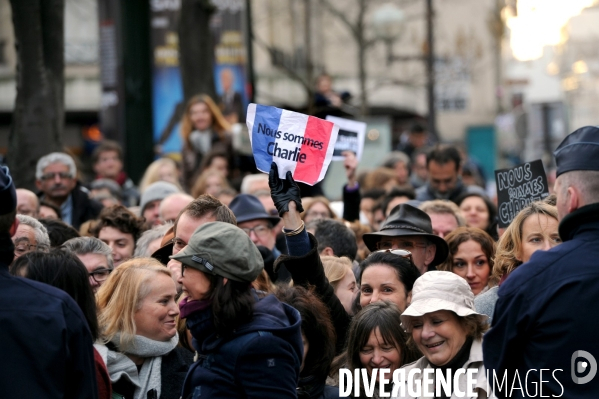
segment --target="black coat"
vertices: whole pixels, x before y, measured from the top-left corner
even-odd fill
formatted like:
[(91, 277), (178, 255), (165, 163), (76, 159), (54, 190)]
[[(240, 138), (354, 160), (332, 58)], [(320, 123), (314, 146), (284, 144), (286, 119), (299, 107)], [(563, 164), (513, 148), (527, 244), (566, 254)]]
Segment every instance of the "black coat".
[[(599, 301), (599, 245), (599, 203), (581, 207), (568, 215), (560, 222), (559, 233), (564, 242), (548, 251), (536, 251), (530, 260), (513, 271), (500, 287), (491, 328), (483, 340), (484, 363), (491, 378), (494, 371), (499, 380), (507, 373), (507, 386), (520, 385), (516, 377), (516, 370), (523, 386), (528, 384), (528, 392), (539, 391), (536, 397), (597, 398), (599, 394), (599, 375), (588, 382), (573, 382), (573, 376), (584, 377), (597, 371), (599, 352), (597, 305)], [(585, 360), (592, 370), (582, 373), (576, 371)], [(515, 389), (512, 397), (521, 397), (527, 394)], [(499, 398), (505, 397), (505, 392), (495, 392)], [(586, 355), (578, 352), (585, 351)]]
[(351, 318), (335, 294), (334, 290), (327, 280), (324, 270), (317, 248), (317, 240), (312, 234), (308, 233), (310, 241), (311, 249), (305, 256), (297, 256), (281, 255), (275, 263), (275, 270), (284, 265), (291, 274), (294, 284), (307, 288), (310, 285), (314, 286), (317, 294), (330, 311), (331, 317), (337, 338), (336, 345), (336, 354), (341, 353), (345, 344), (346, 334)]
[(9, 275), (7, 265), (0, 263), (0, 371), (0, 393), (3, 398), (88, 398), (96, 399), (98, 395), (92, 338), (86, 320), (79, 307), (71, 297), (63, 291), (42, 283)]
[[(103, 207), (102, 204), (97, 201), (90, 199), (89, 195), (81, 185), (78, 182), (77, 184), (71, 193), (73, 203), (72, 220), (71, 224), (77, 231), (84, 222), (97, 218)], [(42, 191), (37, 194), (40, 199), (45, 195)]]

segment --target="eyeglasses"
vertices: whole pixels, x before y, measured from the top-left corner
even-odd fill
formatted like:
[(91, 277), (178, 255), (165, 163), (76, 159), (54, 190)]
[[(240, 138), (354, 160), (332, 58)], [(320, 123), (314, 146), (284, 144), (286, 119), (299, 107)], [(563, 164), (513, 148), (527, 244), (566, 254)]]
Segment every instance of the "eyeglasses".
[(37, 245), (31, 244), (27, 242), (22, 242), (20, 243), (16, 243), (15, 246), (14, 252), (15, 256), (20, 256), (33, 250), (37, 248)]
[(61, 180), (66, 179), (71, 179), (72, 177), (71, 173), (67, 172), (50, 172), (41, 176), (41, 180), (51, 180), (55, 179), (56, 176), (59, 176)]
[(98, 283), (101, 283), (105, 281), (108, 277), (112, 271), (112, 269), (98, 269), (88, 274), (90, 277)]
[(417, 248), (425, 248), (430, 244), (426, 243), (423, 243), (411, 241), (386, 240), (385, 240), (382, 240), (376, 243), (376, 248), (379, 250), (389, 250), (395, 247), (399, 249), (403, 249), (409, 251), (411, 251)]
[(176, 237), (175, 237), (170, 241), (173, 243), (173, 247), (174, 251), (177, 251), (174, 253), (181, 251), (186, 245), (187, 247), (187, 243), (181, 239)]
[(409, 251), (401, 249), (394, 249), (396, 250), (390, 249), (381, 249), (383, 250), (378, 250), (373, 252), (368, 256), (370, 256), (375, 253), (388, 253), (407, 259), (409, 259), (412, 264), (413, 262), (412, 253)]
[(184, 272), (187, 267), (188, 266), (182, 263), (181, 264), (181, 277), (184, 277)]
[(265, 237), (269, 234), (271, 229), (268, 227), (264, 225), (259, 225), (252, 228), (242, 228), (242, 229), (248, 236), (252, 236), (251, 235), (252, 230), (256, 235), (256, 236), (261, 238)]
[(307, 217), (314, 219), (326, 219), (331, 217), (330, 213), (324, 212), (312, 211), (308, 211), (306, 214)]

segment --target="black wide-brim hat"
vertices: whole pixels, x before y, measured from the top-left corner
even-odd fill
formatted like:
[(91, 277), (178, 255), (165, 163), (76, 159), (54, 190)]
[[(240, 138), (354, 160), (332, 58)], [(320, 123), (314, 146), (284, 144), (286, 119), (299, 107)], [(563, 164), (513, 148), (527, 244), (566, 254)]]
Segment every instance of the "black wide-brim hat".
[(432, 225), (430, 218), (427, 214), (419, 209), (407, 204), (400, 204), (394, 208), (383, 224), (380, 231), (363, 235), (363, 241), (370, 251), (376, 251), (378, 242), (387, 237), (416, 236), (423, 236), (437, 247), (434, 259), (429, 266), (437, 266), (445, 261), (449, 253), (449, 249), (446, 241), (442, 238), (433, 234)]

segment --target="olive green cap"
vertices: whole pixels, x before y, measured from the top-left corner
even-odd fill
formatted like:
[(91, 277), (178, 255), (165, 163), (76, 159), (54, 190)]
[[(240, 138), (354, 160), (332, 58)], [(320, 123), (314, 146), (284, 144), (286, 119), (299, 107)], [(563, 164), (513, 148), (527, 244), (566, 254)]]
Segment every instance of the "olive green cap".
[(264, 267), (263, 259), (258, 249), (246, 233), (236, 226), (222, 222), (210, 222), (202, 225), (195, 230), (187, 246), (177, 254), (170, 256), (170, 258), (208, 274), (218, 275), (235, 281), (252, 283), (262, 271)]

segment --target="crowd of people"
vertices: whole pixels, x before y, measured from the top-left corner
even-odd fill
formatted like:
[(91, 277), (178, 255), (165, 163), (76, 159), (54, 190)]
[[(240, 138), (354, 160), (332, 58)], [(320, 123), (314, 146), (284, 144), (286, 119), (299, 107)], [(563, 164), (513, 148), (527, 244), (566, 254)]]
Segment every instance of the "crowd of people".
[[(378, 169), (359, 172), (355, 154), (345, 153), (346, 182), (337, 202), (326, 198), (319, 187), (298, 186), (289, 172), (283, 180), (274, 162), (269, 174), (241, 174), (228, 131), (230, 127), (210, 98), (198, 95), (190, 101), (182, 128), (184, 149), (182, 161), (162, 157), (151, 164), (137, 187), (123, 171), (123, 152), (117, 142), (101, 142), (92, 155), (95, 178), (85, 185), (79, 177), (76, 160), (67, 153), (51, 153), (39, 159), (35, 172), (37, 193), (14, 186), (9, 169), (0, 166), (0, 340), (2, 344), (0, 391), (5, 397), (84, 398), (340, 398), (340, 369), (363, 369), (383, 391), (413, 384), (426, 385), (425, 370), (445, 372), (454, 382), (450, 394), (436, 393), (435, 398), (460, 397), (468, 382), (464, 370), (476, 369), (475, 398), (532, 397), (531, 390), (556, 397), (597, 397), (599, 378), (576, 382), (575, 353), (599, 354), (599, 347), (592, 334), (598, 324), (593, 305), (599, 298), (595, 240), (599, 234), (599, 127), (584, 127), (570, 134), (554, 153), (557, 169), (554, 195), (523, 207), (506, 230), (498, 228), (495, 200), (488, 197), (475, 167), (465, 174), (467, 159), (451, 144), (426, 148), (423, 129), (413, 129), (401, 150), (389, 154)], [(380, 397), (378, 388), (370, 396), (365, 386), (351, 393), (356, 397)], [(417, 380), (390, 378), (402, 368)], [(507, 386), (495, 387), (489, 372), (509, 382)], [(406, 387), (398, 397), (414, 397)], [(542, 372), (551, 369), (553, 379)]]

